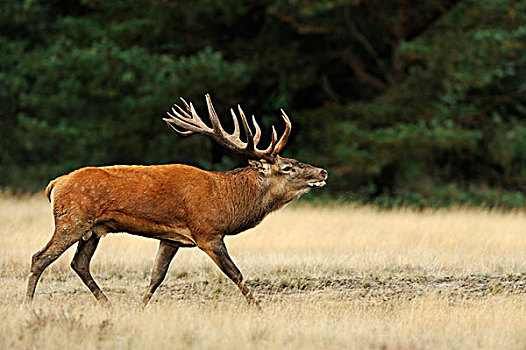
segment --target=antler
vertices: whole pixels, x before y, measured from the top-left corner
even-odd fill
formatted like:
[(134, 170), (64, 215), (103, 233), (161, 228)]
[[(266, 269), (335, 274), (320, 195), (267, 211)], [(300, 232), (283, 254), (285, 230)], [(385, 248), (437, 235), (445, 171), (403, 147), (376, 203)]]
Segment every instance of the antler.
[(212, 128), (208, 127), (197, 114), (192, 103), (188, 104), (182, 97), (181, 99), (187, 111), (175, 104), (172, 108), (173, 114), (167, 113), (170, 118), (163, 118), (169, 127), (178, 134), (184, 136), (190, 135), (196, 133), (208, 136), (226, 148), (243, 155), (251, 159), (264, 159), (270, 162), (275, 162), (276, 157), (286, 144), (291, 131), (291, 122), (285, 112), (281, 108), (282, 117), (287, 127), (278, 142), (275, 128), (272, 125), (272, 136), (270, 144), (266, 149), (262, 150), (257, 148), (261, 135), (261, 130), (253, 115), (252, 120), (255, 130), (255, 135), (247, 121), (245, 114), (238, 104), (238, 109), (243, 127), (247, 137), (247, 143), (241, 141), (240, 134), (239, 121), (233, 109), (230, 110), (234, 124), (234, 132), (230, 134), (226, 132), (221, 125), (218, 117), (212, 104), (209, 94), (205, 95)]

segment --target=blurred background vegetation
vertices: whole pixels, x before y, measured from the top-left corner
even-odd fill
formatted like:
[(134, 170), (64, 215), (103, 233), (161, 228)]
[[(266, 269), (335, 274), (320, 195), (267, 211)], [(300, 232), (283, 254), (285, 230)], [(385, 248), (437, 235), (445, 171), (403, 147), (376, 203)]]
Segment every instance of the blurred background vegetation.
[(293, 132), (283, 155), (327, 168), (330, 174), (329, 186), (309, 197), (373, 203), (386, 207), (403, 205), (416, 206), (484, 205), (502, 207), (520, 207), (526, 205), (526, 1), (522, 0), (350, 0), (280, 0), (176, 1), (28, 0), (0, 2), (0, 190), (41, 191), (51, 178), (87, 165), (186, 163), (212, 170), (224, 170), (246, 165), (246, 160), (231, 154), (204, 137), (178, 138), (160, 119), (180, 95), (193, 102), (202, 115), (206, 115), (204, 93), (210, 93), (225, 124), (229, 123), (228, 108), (238, 103), (264, 125), (267, 136), (271, 123), (284, 130), (278, 108), (284, 108), (293, 121)]

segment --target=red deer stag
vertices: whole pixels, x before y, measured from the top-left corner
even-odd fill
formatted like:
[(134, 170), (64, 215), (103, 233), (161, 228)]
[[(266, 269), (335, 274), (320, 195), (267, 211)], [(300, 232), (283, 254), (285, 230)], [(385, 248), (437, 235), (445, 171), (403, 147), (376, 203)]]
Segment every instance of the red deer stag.
[(155, 291), (165, 278), (170, 262), (180, 247), (200, 247), (237, 286), (250, 304), (258, 304), (243, 280), (243, 276), (229, 256), (223, 240), (226, 235), (235, 235), (259, 224), (267, 214), (298, 198), (313, 188), (324, 186), (328, 173), (323, 169), (278, 155), (285, 145), (290, 134), (291, 122), (282, 109), (282, 116), (287, 126), (279, 141), (273, 126), (270, 144), (264, 151), (256, 147), (262, 133), (253, 116), (254, 134), (240, 106), (237, 106), (248, 142), (241, 141), (239, 122), (233, 110), (231, 111), (235, 129), (232, 134), (224, 132), (209, 96), (205, 95), (212, 127), (207, 126), (197, 114), (193, 106), (182, 99), (187, 111), (176, 105), (164, 120), (172, 130), (181, 135), (199, 134), (206, 135), (223, 146), (248, 158), (249, 166), (224, 173), (209, 172), (191, 166), (179, 164), (148, 166), (115, 166), (82, 168), (51, 181), (46, 190), (53, 211), (55, 227), (53, 236), (43, 249), (33, 255), (27, 289), (26, 300), (31, 303), (40, 276), (45, 269), (73, 244), (78, 244), (71, 266), (100, 303), (109, 304), (108, 299), (93, 279), (89, 268), (91, 259), (102, 236), (112, 232), (124, 232), (160, 240), (152, 272), (150, 284), (142, 300), (143, 305), (147, 304)]

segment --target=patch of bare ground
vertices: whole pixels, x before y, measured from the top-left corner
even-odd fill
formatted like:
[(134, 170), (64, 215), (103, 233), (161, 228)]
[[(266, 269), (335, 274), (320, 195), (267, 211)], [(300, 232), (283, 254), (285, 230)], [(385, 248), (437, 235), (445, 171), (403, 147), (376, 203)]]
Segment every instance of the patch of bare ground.
[[(270, 302), (285, 298), (309, 297), (325, 293), (339, 299), (359, 300), (373, 303), (397, 300), (411, 300), (417, 297), (434, 294), (442, 295), (452, 301), (461, 300), (482, 299), (490, 296), (505, 295), (526, 296), (526, 273), (516, 275), (494, 276), (473, 275), (463, 276), (449, 276), (437, 278), (426, 276), (402, 277), (388, 277), (384, 278), (375, 276), (340, 278), (336, 279), (318, 278), (294, 278), (286, 281), (280, 280), (248, 280), (247, 284), (259, 299)], [(234, 296), (238, 293), (230, 281), (225, 280), (207, 281), (191, 281), (168, 281), (158, 292), (156, 299), (160, 300), (165, 298), (183, 301), (205, 301)]]

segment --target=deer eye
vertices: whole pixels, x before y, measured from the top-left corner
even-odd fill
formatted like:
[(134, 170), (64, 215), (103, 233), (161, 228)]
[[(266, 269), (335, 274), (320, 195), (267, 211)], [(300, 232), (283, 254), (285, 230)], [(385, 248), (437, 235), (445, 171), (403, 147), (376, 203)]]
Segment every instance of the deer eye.
[(288, 165), (283, 168), (282, 169), (283, 172), (294, 172), (295, 170), (292, 166)]

